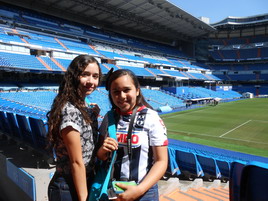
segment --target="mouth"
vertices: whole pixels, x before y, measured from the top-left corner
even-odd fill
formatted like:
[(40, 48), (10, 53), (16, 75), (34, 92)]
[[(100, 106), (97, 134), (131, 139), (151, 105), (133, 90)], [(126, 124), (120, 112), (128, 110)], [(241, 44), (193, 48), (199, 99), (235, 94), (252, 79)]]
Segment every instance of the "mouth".
[(86, 90), (90, 91), (94, 90), (94, 87), (85, 87)]
[(118, 105), (124, 106), (128, 104), (127, 103), (126, 101), (121, 101), (117, 103), (119, 104)]
[(94, 90), (94, 88), (92, 87), (87, 88), (89, 87), (85, 87), (85, 93), (92, 93)]

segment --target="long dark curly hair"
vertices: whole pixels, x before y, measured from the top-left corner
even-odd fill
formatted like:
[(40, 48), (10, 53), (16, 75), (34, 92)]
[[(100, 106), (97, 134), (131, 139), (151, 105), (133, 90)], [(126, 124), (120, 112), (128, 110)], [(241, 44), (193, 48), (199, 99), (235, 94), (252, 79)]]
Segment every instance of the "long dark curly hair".
[(87, 66), (91, 63), (97, 63), (99, 70), (99, 83), (100, 85), (102, 75), (100, 66), (98, 62), (94, 57), (87, 55), (79, 55), (73, 59), (64, 75), (63, 79), (59, 87), (58, 93), (54, 100), (50, 110), (47, 114), (48, 124), (48, 132), (47, 137), (48, 145), (47, 149), (55, 146), (59, 140), (60, 134), (60, 124), (62, 120), (61, 112), (64, 105), (69, 102), (77, 108), (78, 108), (82, 115), (84, 119), (88, 124), (92, 122), (88, 114), (87, 113), (84, 105), (85, 101), (79, 89), (80, 80), (79, 77)]

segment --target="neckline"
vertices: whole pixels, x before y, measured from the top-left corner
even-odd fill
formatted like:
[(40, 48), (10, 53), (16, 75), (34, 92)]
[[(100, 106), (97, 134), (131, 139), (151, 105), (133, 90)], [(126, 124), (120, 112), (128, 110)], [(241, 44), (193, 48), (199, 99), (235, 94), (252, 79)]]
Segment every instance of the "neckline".
[[(116, 108), (116, 112), (121, 115), (131, 115), (133, 112), (133, 110), (126, 112), (121, 112), (119, 108)], [(137, 112), (139, 112), (147, 106), (142, 105), (144, 106), (139, 106)]]

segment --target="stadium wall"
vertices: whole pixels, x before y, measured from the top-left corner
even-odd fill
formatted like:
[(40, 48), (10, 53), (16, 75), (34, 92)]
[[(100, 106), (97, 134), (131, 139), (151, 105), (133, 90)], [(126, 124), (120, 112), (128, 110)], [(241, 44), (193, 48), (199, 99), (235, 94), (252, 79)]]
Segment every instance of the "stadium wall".
[(28, 201), (32, 201), (32, 199), (15, 183), (8, 177), (7, 172), (7, 162), (6, 164), (7, 159), (4, 155), (0, 154), (0, 190), (1, 188), (0, 199), (2, 201), (10, 201), (19, 200)]
[(39, 155), (33, 150), (18, 143), (10, 139), (6, 139), (3, 134), (0, 141), (1, 145), (0, 162), (0, 201), (47, 201), (47, 188), (49, 183), (52, 176), (55, 171), (54, 167), (49, 168), (43, 157)]

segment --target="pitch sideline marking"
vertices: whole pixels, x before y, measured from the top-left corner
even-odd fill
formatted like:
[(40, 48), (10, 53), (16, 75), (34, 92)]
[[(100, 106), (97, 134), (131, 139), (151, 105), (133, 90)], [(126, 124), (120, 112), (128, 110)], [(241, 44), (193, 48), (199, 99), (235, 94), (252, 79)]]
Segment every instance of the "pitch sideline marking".
[[(170, 130), (171, 129), (167, 130), (170, 131), (174, 133), (179, 133), (177, 132), (185, 133), (189, 135), (193, 134), (194, 135), (206, 136), (215, 138), (219, 138), (221, 136), (215, 136), (207, 134), (196, 133), (192, 132), (184, 131), (178, 131)], [(230, 140), (233, 140), (246, 142), (250, 142), (258, 144), (262, 144), (266, 145), (267, 144), (268, 146), (268, 143), (255, 141), (247, 140), (238, 139), (234, 138), (226, 137), (222, 137), (222, 138)]]
[(222, 137), (235, 130), (241, 127), (242, 126), (243, 126), (253, 120), (249, 120), (245, 122), (232, 129), (221, 135), (218, 137)]
[[(178, 116), (184, 115), (186, 113), (181, 113), (179, 112), (183, 112), (182, 111), (178, 112), (178, 113), (179, 114), (167, 116), (163, 117), (160, 118), (164, 119), (162, 120), (170, 118), (174, 118)], [(200, 107), (202, 109), (199, 110), (188, 111), (187, 115), (188, 114), (190, 114), (198, 112), (203, 110), (203, 109), (207, 109), (206, 106), (202, 107), (204, 108)], [(187, 111), (186, 109), (185, 111)]]

